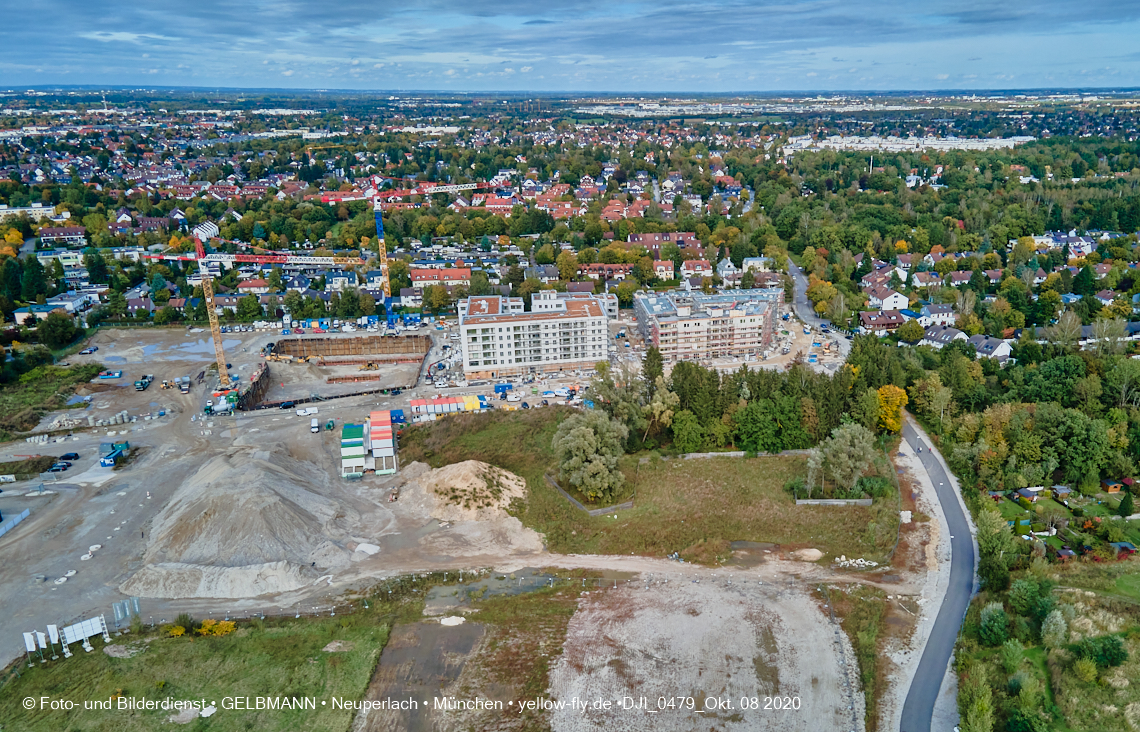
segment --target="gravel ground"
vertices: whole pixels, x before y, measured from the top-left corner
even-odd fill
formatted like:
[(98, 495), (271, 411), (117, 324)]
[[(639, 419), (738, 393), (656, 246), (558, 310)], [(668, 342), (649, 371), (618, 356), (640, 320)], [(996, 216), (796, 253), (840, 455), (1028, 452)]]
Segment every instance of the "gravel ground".
[[(552, 729), (562, 732), (621, 730), (846, 730), (862, 717), (862, 694), (851, 694), (853, 678), (848, 675), (850, 647), (802, 586), (708, 577), (699, 581), (645, 575), (625, 587), (586, 594), (569, 626), (563, 653), (551, 670), (551, 699), (586, 701), (591, 709), (567, 708), (552, 713)], [(798, 700), (799, 709), (764, 709), (768, 700)], [(759, 709), (742, 708), (742, 699), (758, 699)], [(609, 709), (593, 709), (595, 701), (612, 703)], [(648, 708), (627, 708), (642, 703), (642, 696)]]

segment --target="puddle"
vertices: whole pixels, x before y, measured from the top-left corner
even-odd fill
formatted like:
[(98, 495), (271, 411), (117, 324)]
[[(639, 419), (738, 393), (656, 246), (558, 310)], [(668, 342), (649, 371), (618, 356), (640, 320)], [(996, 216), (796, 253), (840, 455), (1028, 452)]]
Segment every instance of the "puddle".
[(99, 360), (104, 362), (113, 364), (126, 363), (126, 359), (124, 357), (114, 356), (102, 356)]
[(449, 614), (459, 608), (471, 608), (470, 600), (501, 596), (515, 596), (536, 590), (549, 585), (549, 580), (555, 576), (530, 568), (525, 568), (509, 574), (489, 573), (479, 580), (458, 585), (436, 586), (429, 591), (425, 600), (424, 615), (438, 615)]
[(757, 566), (766, 562), (769, 555), (764, 552), (774, 550), (777, 545), (769, 543), (746, 541), (734, 541), (729, 544), (732, 554), (729, 564), (740, 567), (749, 568)]
[[(378, 701), (400, 699), (430, 700), (459, 678), (467, 659), (484, 632), (482, 625), (467, 623), (456, 626), (445, 626), (430, 620), (408, 625), (399, 625), (393, 630), (365, 696), (365, 700)], [(413, 732), (431, 732), (436, 729), (435, 711), (421, 708), (407, 711), (384, 709), (370, 711), (365, 722), (354, 729), (363, 732), (397, 729)]]
[(67, 400), (66, 405), (70, 406), (84, 402), (85, 397), (80, 395), (73, 395)]

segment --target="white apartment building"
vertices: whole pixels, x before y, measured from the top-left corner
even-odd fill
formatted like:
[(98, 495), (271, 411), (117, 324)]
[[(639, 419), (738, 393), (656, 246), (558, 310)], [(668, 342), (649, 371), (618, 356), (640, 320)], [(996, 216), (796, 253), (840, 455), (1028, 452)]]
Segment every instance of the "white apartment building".
[(461, 341), (464, 371), (468, 379), (497, 378), (591, 368), (598, 362), (608, 358), (607, 319), (604, 304), (593, 298), (563, 299), (555, 291), (539, 291), (532, 296), (532, 311), (524, 311), (522, 298), (495, 296), (469, 297), (459, 308)]
[(771, 347), (777, 312), (782, 300), (782, 288), (734, 290), (722, 294), (706, 295), (699, 293), (688, 295), (678, 292), (650, 295), (639, 293), (633, 301), (639, 331), (647, 343), (658, 348), (665, 363), (724, 358), (742, 360), (758, 357)]

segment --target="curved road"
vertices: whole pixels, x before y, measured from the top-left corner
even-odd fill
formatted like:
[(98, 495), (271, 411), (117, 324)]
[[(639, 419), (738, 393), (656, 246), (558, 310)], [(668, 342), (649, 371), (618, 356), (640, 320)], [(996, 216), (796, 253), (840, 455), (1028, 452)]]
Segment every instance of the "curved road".
[(968, 522), (954, 488), (940, 460), (931, 453), (931, 448), (908, 421), (903, 425), (903, 437), (912, 450), (923, 449), (918, 455), (933, 483), (950, 531), (951, 543), (951, 565), (948, 587), (903, 706), (899, 732), (931, 732), (933, 709), (949, 664), (959, 630), (974, 590), (975, 549)]
[[(806, 324), (818, 329), (830, 321), (819, 318), (806, 294), (808, 284), (807, 279), (802, 269), (789, 259), (788, 264), (788, 270), (793, 279), (794, 289), (794, 298), (791, 304), (796, 315)], [(841, 333), (837, 334), (833, 330), (833, 337), (838, 341), (841, 355), (845, 358), (851, 352), (851, 341), (846, 340)]]

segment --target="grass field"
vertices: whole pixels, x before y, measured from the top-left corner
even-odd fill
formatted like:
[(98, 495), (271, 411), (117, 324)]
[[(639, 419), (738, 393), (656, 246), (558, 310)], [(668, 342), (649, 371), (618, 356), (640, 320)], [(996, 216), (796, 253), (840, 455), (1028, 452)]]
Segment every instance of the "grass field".
[[(155, 699), (203, 699), (221, 704), (223, 697), (284, 696), (315, 699), (316, 710), (220, 710), (210, 719), (199, 719), (183, 729), (223, 732), (317, 730), (344, 732), (350, 725), (354, 712), (320, 704), (331, 697), (362, 698), (393, 625), (421, 618), (424, 592), (442, 579), (435, 575), (413, 581), (406, 577), (392, 582), (394, 600), (379, 595), (368, 600), (368, 609), (358, 600), (352, 613), (313, 618), (270, 618), (239, 623), (237, 631), (225, 637), (171, 637), (162, 629), (112, 638), (115, 645), (138, 646), (145, 650), (132, 658), (112, 658), (104, 653), (101, 637), (91, 639), (96, 651), (87, 654), (73, 644), (74, 657), (28, 668), (22, 658), (9, 668), (0, 687), (0, 730), (28, 732), (147, 732), (170, 727), (166, 720), (173, 712), (84, 710), (82, 700), (106, 700), (116, 696)], [(70, 711), (26, 711), (20, 706), (23, 698), (44, 696), (81, 701), (78, 709)], [(352, 644), (349, 651), (331, 653), (321, 651), (331, 640)]]
[(893, 544), (897, 533), (897, 507), (893, 499), (879, 500), (873, 508), (798, 506), (783, 487), (788, 478), (804, 473), (803, 457), (715, 458), (700, 460), (653, 460), (642, 466), (631, 456), (621, 463), (635, 497), (633, 509), (593, 518), (575, 508), (544, 481), (544, 472), (555, 470), (550, 443), (558, 422), (573, 413), (560, 407), (534, 410), (456, 416), (408, 429), (400, 441), (403, 461), (421, 460), (435, 467), (470, 459), (483, 460), (521, 475), (527, 480), (529, 496), (518, 516), (526, 525), (544, 534), (551, 551), (568, 553), (635, 554), (661, 556), (676, 552), (697, 562), (714, 563), (728, 553), (728, 542), (741, 540), (818, 548), (826, 554), (881, 558)]
[(12, 439), (9, 433), (33, 429), (45, 412), (63, 407), (78, 385), (94, 378), (104, 368), (98, 364), (86, 364), (65, 369), (53, 366), (41, 366), (21, 376), (17, 382), (0, 387), (0, 434), (6, 439)]
[(886, 674), (886, 657), (880, 654), (881, 646), (880, 642), (885, 620), (885, 592), (877, 588), (864, 585), (848, 585), (842, 588), (831, 587), (825, 597), (830, 599), (834, 611), (851, 642), (859, 669), (860, 682), (865, 695), (865, 719), (868, 732), (875, 732), (878, 728), (878, 702), (885, 688)]
[[(170, 637), (163, 629), (113, 638), (115, 645), (144, 649), (132, 658), (113, 658), (104, 653), (101, 637), (92, 638), (95, 652), (77, 654), (28, 669), (22, 658), (4, 673), (0, 694), (0, 730), (27, 732), (147, 732), (166, 728), (218, 732), (292, 732), (296, 730), (342, 732), (349, 730), (356, 712), (333, 708), (331, 699), (361, 700), (394, 626), (422, 621), (424, 593), (442, 579), (437, 575), (412, 581), (407, 577), (394, 581), (396, 599), (387, 602), (383, 588), (368, 600), (367, 609), (357, 600), (354, 612), (333, 617), (265, 619), (239, 623), (237, 631), (225, 637)], [(559, 653), (581, 589), (572, 584), (522, 594), (475, 600), (479, 622), (487, 627), (488, 639), (484, 652), (471, 660), (473, 693), (507, 694), (516, 699), (543, 695), (549, 684), (548, 666)], [(217, 714), (180, 728), (167, 722), (173, 711), (117, 711), (118, 698), (197, 699), (220, 703)], [(241, 710), (221, 708), (222, 698), (256, 696), (314, 698), (316, 710)], [(22, 700), (42, 696), (79, 701), (78, 710), (24, 710)], [(112, 710), (84, 709), (83, 701), (112, 699)], [(535, 713), (520, 729), (546, 729), (542, 713)], [(332, 641), (341, 641), (349, 650), (332, 653), (321, 650)]]

